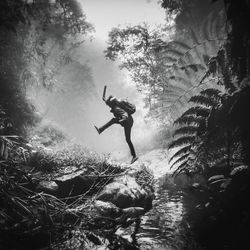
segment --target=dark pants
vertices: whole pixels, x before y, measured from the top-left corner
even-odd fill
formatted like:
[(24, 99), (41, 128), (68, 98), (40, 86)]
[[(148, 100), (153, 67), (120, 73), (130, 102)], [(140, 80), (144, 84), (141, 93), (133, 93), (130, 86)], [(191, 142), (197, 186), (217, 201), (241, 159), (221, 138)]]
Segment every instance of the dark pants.
[(101, 127), (99, 129), (100, 132), (102, 132), (112, 125), (115, 124), (119, 124), (124, 127), (124, 129), (126, 141), (130, 149), (131, 154), (134, 158), (136, 155), (131, 139), (131, 129), (133, 125), (133, 120), (132, 116), (130, 116), (121, 124), (119, 123), (119, 119), (117, 118), (113, 118), (107, 123)]

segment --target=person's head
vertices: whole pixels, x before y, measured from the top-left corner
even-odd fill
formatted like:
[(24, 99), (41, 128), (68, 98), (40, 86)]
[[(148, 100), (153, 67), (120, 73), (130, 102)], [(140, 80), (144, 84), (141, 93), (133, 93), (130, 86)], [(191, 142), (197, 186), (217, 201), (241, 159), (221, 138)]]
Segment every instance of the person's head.
[(115, 104), (116, 97), (111, 95), (110, 95), (106, 101), (106, 104), (110, 107), (112, 108)]

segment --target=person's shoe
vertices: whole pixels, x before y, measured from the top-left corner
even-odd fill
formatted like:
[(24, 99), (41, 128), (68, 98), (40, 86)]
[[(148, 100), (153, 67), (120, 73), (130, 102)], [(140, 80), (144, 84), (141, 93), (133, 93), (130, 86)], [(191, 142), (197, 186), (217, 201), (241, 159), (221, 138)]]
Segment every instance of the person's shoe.
[(99, 135), (101, 133), (98, 127), (94, 125), (94, 126), (98, 133)]
[(132, 164), (139, 159), (137, 158), (139, 157), (134, 156), (131, 161), (131, 165)]

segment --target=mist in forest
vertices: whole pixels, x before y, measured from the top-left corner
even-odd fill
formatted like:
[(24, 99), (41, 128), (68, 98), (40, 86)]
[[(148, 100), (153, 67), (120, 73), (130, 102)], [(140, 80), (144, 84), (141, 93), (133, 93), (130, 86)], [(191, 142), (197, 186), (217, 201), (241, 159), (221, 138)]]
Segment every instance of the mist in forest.
[[(80, 1), (87, 18), (94, 25), (95, 31), (92, 39), (86, 39), (84, 43), (74, 52), (74, 62), (67, 65), (61, 69), (56, 78), (57, 83), (53, 91), (35, 87), (29, 89), (28, 94), (29, 99), (31, 99), (37, 110), (43, 117), (42, 124), (54, 124), (79, 143), (83, 144), (99, 152), (109, 153), (115, 151), (123, 156), (130, 153), (126, 143), (123, 128), (116, 124), (99, 136), (93, 125), (101, 126), (113, 117), (109, 108), (102, 100), (102, 93), (104, 85), (107, 85), (107, 96), (111, 94), (123, 99), (127, 99), (136, 105), (138, 111), (133, 115), (134, 121), (134, 125), (132, 129), (132, 139), (135, 147), (141, 150), (144, 148), (151, 148), (155, 129), (155, 125), (151, 123), (146, 122), (144, 118), (147, 112), (144, 106), (143, 95), (138, 92), (134, 83), (132, 83), (126, 71), (121, 71), (118, 66), (118, 63), (107, 60), (104, 56), (104, 52), (109, 31), (114, 27), (120, 24), (119, 22), (138, 24), (148, 20), (147, 15), (151, 15), (149, 5), (153, 8), (153, 12), (158, 13), (152, 23), (160, 22), (164, 22), (164, 12), (156, 3), (152, 3), (142, 0), (136, 6), (123, 3), (121, 9), (121, 3), (118, 4), (114, 2), (107, 5), (103, 5), (95, 1)], [(113, 18), (109, 17), (112, 10), (112, 6), (115, 13)], [(141, 15), (138, 15), (137, 8), (142, 8)], [(106, 18), (109, 22), (108, 23), (101, 21)]]
[[(123, 128), (116, 124), (99, 136), (98, 132), (94, 129), (94, 125), (100, 126), (106, 123), (112, 116), (110, 109), (102, 100), (102, 93), (104, 84), (107, 84), (107, 95), (111, 94), (121, 98), (127, 98), (137, 106), (137, 112), (133, 115), (134, 119), (134, 124), (132, 132), (132, 137), (136, 145), (141, 147), (145, 143), (150, 143), (154, 133), (152, 124), (146, 123), (144, 119), (145, 112), (142, 97), (136, 90), (134, 86), (126, 82), (126, 75), (120, 73), (118, 68), (114, 67), (113, 63), (107, 61), (101, 58), (95, 58), (95, 69), (99, 72), (98, 76), (93, 77), (93, 72), (88, 64), (75, 63), (65, 67), (60, 73), (57, 78), (58, 84), (55, 90), (48, 90), (41, 88), (33, 88), (29, 90), (29, 97), (32, 101), (38, 111), (43, 116), (42, 124), (52, 124), (59, 128), (76, 141), (89, 147), (99, 152), (103, 152), (108, 153), (114, 151), (123, 151), (129, 153), (125, 139)], [(93, 49), (88, 51), (93, 55), (96, 53)], [(83, 48), (83, 55), (85, 53)]]

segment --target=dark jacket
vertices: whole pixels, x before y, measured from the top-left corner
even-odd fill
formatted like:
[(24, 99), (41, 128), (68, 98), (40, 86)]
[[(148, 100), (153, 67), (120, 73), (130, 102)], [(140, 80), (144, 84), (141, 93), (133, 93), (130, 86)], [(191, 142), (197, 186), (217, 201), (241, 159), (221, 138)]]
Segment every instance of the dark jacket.
[(132, 116), (128, 114), (125, 110), (120, 107), (119, 106), (119, 101), (120, 100), (116, 99), (113, 101), (113, 105), (110, 111), (118, 120), (119, 123), (123, 126), (132, 126), (133, 124), (133, 120)]
[(115, 106), (111, 108), (110, 112), (114, 114), (113, 115), (117, 118), (119, 118), (119, 120), (123, 120), (127, 119), (129, 115), (128, 114), (126, 111), (118, 106)]

